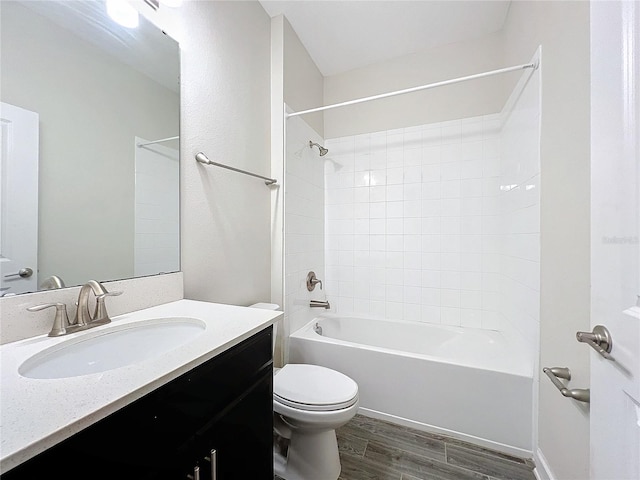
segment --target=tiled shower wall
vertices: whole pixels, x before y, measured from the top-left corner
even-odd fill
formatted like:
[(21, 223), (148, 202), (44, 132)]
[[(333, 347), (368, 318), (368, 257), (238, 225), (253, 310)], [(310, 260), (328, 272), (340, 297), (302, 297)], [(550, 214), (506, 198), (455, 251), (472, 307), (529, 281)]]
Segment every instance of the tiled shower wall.
[(322, 144), (322, 139), (302, 118), (294, 117), (287, 120), (286, 133), (285, 179), (285, 252), (285, 282), (284, 291), (285, 302), (284, 315), (285, 337), (311, 320), (318, 312), (309, 308), (310, 299), (325, 300), (325, 292), (317, 286), (313, 292), (309, 292), (306, 287), (306, 278), (309, 271), (314, 271), (319, 279), (325, 284), (324, 217), (324, 165), (317, 148), (309, 148), (309, 140)]
[(524, 80), (516, 89), (503, 113), (394, 130), (326, 140), (329, 151), (325, 158), (326, 292), (335, 312), (515, 332), (522, 338), (537, 330), (539, 287), (539, 169), (538, 140), (539, 105), (537, 82)]
[(501, 274), (500, 302), (501, 328), (507, 334), (516, 333), (532, 351), (534, 360), (538, 358), (540, 320), (540, 188), (541, 184), (540, 157), (540, 75), (537, 69), (531, 76), (522, 78), (503, 112), (503, 126), (501, 136), (501, 180), (500, 184), (501, 232), (500, 244)]
[(180, 240), (179, 157), (178, 149), (156, 144), (145, 147), (137, 147), (138, 143), (148, 142), (149, 140), (135, 136), (135, 226), (134, 249), (134, 273), (135, 277), (180, 271)]
[(494, 329), (498, 328), (499, 259), (498, 255), (500, 172), (500, 120), (498, 114), (342, 138), (326, 142), (332, 156), (325, 166), (327, 293), (340, 313), (353, 313), (395, 319)]

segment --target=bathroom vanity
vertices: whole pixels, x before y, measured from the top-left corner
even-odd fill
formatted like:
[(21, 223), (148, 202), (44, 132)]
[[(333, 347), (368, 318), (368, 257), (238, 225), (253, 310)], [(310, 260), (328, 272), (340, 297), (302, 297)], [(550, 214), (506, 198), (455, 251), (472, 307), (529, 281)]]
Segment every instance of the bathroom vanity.
[[(57, 476), (67, 479), (263, 479), (273, 478), (272, 435), (272, 395), (273, 389), (272, 324), (282, 313), (182, 300), (118, 318), (113, 321), (133, 322), (162, 316), (185, 315), (185, 306), (191, 309), (186, 315), (206, 321), (206, 331), (195, 339), (158, 358), (146, 360), (138, 364), (87, 375), (59, 379), (14, 377), (16, 389), (11, 394), (7, 379), (6, 350), (16, 350), (16, 345), (3, 345), (2, 426), (2, 480), (45, 478)], [(40, 394), (46, 397), (34, 400), (49, 409), (31, 411), (29, 397), (17, 398), (20, 393), (30, 396)], [(136, 376), (138, 389), (122, 395), (129, 388), (117, 383), (118, 375), (126, 385)], [(38, 430), (41, 436), (55, 424), (59, 427), (43, 438), (36, 438)], [(15, 342), (32, 351), (34, 341)], [(82, 414), (86, 402), (94, 412), (87, 415)], [(84, 397), (79, 392), (83, 378), (85, 385)], [(74, 402), (80, 414), (72, 415)], [(21, 423), (23, 431), (15, 429)], [(36, 427), (39, 419), (44, 425)]]

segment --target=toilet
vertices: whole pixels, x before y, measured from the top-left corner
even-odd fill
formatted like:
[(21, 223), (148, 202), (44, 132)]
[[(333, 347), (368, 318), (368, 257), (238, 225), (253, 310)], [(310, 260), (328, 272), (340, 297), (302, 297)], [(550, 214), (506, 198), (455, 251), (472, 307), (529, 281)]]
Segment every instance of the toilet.
[[(274, 422), (274, 473), (285, 480), (337, 480), (340, 474), (341, 468), (335, 430), (353, 418), (357, 412), (359, 404), (358, 385), (353, 379), (339, 372), (322, 366), (307, 364), (288, 364), (281, 368), (274, 369), (273, 396)], [(279, 310), (279, 305), (261, 303), (250, 306), (256, 308)], [(274, 340), (276, 330), (274, 324)]]

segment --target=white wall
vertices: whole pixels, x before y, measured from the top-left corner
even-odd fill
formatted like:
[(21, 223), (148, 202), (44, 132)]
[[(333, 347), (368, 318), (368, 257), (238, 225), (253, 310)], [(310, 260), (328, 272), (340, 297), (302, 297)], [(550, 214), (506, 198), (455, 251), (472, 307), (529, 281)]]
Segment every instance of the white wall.
[[(298, 111), (321, 106), (323, 105), (323, 94), (324, 78), (303, 45), (287, 19), (283, 17), (284, 45), (284, 63), (283, 67), (284, 81), (284, 101), (294, 111)], [(320, 137), (324, 137), (324, 113), (318, 112), (304, 116), (306, 123), (313, 128)]]
[[(589, 16), (589, 2), (557, 2), (519, 1), (512, 3), (503, 29), (505, 63), (518, 62), (529, 57), (538, 44), (542, 46), (541, 171), (541, 300), (540, 309), (541, 347), (540, 366), (568, 366), (573, 376), (570, 384), (576, 388), (589, 388), (589, 348), (575, 341), (575, 332), (590, 330), (590, 242), (589, 201), (590, 177)], [(552, 476), (559, 479), (584, 479), (589, 477), (589, 413), (584, 404), (564, 398), (544, 375), (540, 378), (539, 411), (539, 446), (538, 465), (544, 467), (540, 458), (545, 458)]]
[(193, 156), (201, 150), (212, 160), (266, 176), (270, 174), (270, 19), (258, 2), (186, 2), (178, 9), (172, 10), (176, 38), (180, 41), (182, 66), (181, 173), (182, 266), (185, 282), (185, 298), (243, 305), (269, 300), (271, 296), (270, 200), (272, 191), (262, 180), (219, 168), (196, 163)]
[[(326, 111), (325, 116), (325, 138), (335, 138), (364, 133), (375, 132), (482, 115), (500, 112), (509, 93), (504, 87), (505, 78), (493, 77), (424, 91)], [(324, 103), (330, 104), (488, 71), (504, 67), (502, 55), (502, 37), (499, 33), (469, 41), (454, 43), (327, 77), (324, 84)], [(529, 58), (533, 49), (524, 57)]]

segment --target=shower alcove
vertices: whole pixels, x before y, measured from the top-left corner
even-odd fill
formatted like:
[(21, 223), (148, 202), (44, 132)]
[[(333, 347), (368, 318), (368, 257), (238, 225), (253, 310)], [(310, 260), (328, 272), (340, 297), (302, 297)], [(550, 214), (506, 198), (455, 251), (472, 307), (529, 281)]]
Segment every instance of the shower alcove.
[[(502, 72), (514, 79), (499, 108), (450, 117), (465, 108), (457, 104), (451, 114), (417, 123), (409, 119), (397, 121), (401, 127), (357, 131), (353, 134), (333, 135), (332, 124), (360, 118), (363, 126), (371, 103), (384, 104), (376, 110), (398, 118), (391, 95), (378, 95), (369, 102), (343, 102), (329, 107), (334, 112), (348, 109), (352, 116), (324, 111), (324, 139), (307, 120), (307, 114), (316, 115), (316, 109), (301, 112), (286, 106), (284, 172), (284, 361), (318, 363), (346, 372), (362, 385), (376, 384), (376, 371), (365, 373), (368, 355), (343, 357), (346, 363), (341, 369), (341, 354), (329, 347), (328, 355), (316, 354), (323, 340), (300, 332), (322, 312), (309, 306), (311, 300), (328, 300), (332, 308), (327, 312), (345, 322), (356, 317), (363, 330), (375, 327), (380, 319), (392, 322), (390, 333), (408, 323), (427, 324), (473, 336), (485, 332), (498, 336), (516, 355), (499, 354), (497, 371), (515, 376), (512, 407), (500, 397), (500, 409), (483, 408), (481, 402), (472, 408), (469, 424), (433, 420), (452, 416), (446, 395), (459, 395), (458, 389), (441, 387), (462, 382), (471, 397), (484, 388), (480, 379), (492, 369), (450, 356), (426, 355), (426, 362), (467, 367), (467, 373), (437, 383), (438, 389), (430, 389), (427, 378), (416, 367), (416, 356), (400, 347), (391, 350), (368, 344), (365, 335), (342, 342), (368, 352), (375, 350), (411, 359), (379, 363), (385, 367), (395, 364), (396, 372), (384, 372), (380, 379), (405, 377), (425, 388), (409, 392), (394, 384), (380, 387), (394, 392), (387, 409), (375, 391), (361, 396), (361, 413), (430, 431), (442, 432), (508, 452), (530, 456), (533, 448), (539, 343), (539, 246), (540, 164), (539, 160), (540, 88), (540, 50), (520, 68), (471, 75), (433, 83), (427, 96), (419, 87), (399, 92), (411, 111), (430, 108), (436, 98), (452, 100), (463, 90), (482, 97), (484, 89), (507, 85)], [(430, 415), (427, 422), (402, 407), (407, 395), (439, 396), (442, 412)], [(518, 439), (483, 431), (482, 426), (515, 416)], [(305, 278), (313, 270), (325, 288), (307, 291)], [(429, 344), (435, 335), (415, 333), (411, 342)], [(310, 141), (329, 150), (322, 157)], [(500, 390), (502, 397), (511, 388), (507, 382)], [(483, 393), (486, 404), (497, 403)], [(306, 337), (310, 344), (300, 344), (300, 337)]]

